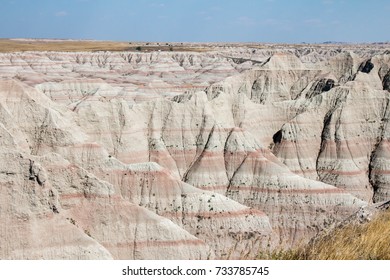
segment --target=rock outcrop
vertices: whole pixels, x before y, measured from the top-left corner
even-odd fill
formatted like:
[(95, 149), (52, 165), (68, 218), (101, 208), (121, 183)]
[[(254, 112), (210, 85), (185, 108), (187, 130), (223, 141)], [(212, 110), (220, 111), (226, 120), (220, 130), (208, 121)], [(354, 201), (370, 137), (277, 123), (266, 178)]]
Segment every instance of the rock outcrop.
[(0, 159), (0, 215), (3, 221), (0, 231), (0, 259), (173, 259), (254, 258), (260, 251), (280, 246), (289, 247), (305, 242), (322, 230), (355, 214), (364, 206), (390, 199), (389, 92), (390, 56), (381, 49), (369, 48), (311, 46), (298, 48), (286, 47), (254, 49), (235, 46), (202, 53), (176, 52), (133, 53), (129, 52), (80, 53), (34, 52), (0, 54)]

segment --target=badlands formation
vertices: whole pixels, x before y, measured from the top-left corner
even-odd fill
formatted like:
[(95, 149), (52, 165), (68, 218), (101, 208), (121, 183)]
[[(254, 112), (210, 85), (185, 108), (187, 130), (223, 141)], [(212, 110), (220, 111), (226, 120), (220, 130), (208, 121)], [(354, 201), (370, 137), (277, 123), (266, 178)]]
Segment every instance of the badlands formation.
[(0, 259), (199, 259), (254, 258), (261, 251), (300, 245), (322, 231), (355, 215), (365, 206), (390, 200), (390, 130), (389, 126), (390, 54), (385, 45), (348, 46), (328, 45), (279, 46), (275, 45), (208, 45), (203, 51), (157, 51), (73, 52), (35, 51), (0, 53), (0, 247)]

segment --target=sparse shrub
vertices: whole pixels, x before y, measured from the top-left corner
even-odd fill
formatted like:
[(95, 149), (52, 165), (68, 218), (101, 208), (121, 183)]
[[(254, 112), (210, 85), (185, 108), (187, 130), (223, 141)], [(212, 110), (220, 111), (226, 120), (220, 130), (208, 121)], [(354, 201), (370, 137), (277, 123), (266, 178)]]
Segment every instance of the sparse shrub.
[(71, 224), (76, 225), (76, 223), (74, 219), (72, 218), (68, 218), (68, 220), (69, 220)]
[(92, 237), (90, 232), (88, 232), (90, 231), (86, 229), (85, 228), (84, 233), (90, 237)]

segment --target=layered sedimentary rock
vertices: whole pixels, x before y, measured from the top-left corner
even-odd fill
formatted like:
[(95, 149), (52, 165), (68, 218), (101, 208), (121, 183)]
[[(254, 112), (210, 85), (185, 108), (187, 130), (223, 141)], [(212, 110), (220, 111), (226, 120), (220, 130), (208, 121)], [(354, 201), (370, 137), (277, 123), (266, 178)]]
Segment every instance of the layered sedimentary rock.
[(353, 215), (363, 206), (390, 199), (388, 115), (390, 57), (383, 49), (372, 47), (364, 49), (315, 46), (304, 48), (285, 47), (256, 49), (235, 46), (202, 53), (176, 52), (129, 53), (124, 52), (84, 53), (35, 52), (0, 54), (0, 132), (2, 168), (1, 175), (1, 217), (6, 223), (0, 227), (0, 258), (96, 259), (101, 258), (130, 259), (172, 259), (253, 258), (262, 250), (279, 246), (290, 247), (307, 241), (318, 232)]

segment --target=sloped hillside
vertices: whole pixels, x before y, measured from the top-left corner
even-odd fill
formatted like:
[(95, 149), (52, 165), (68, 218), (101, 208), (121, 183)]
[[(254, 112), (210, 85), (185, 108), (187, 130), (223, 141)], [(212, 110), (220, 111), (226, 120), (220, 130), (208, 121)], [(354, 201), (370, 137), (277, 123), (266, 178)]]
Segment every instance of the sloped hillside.
[(260, 253), (259, 258), (265, 258), (291, 260), (390, 260), (390, 210), (379, 212), (371, 219), (362, 223), (355, 221), (343, 224), (321, 235), (314, 239), (308, 244), (294, 249), (286, 250), (274, 251), (268, 254)]
[(28, 52), (0, 53), (0, 217), (3, 222), (0, 231), (0, 259), (192, 259), (257, 257), (257, 252), (271, 248), (290, 248), (308, 241), (324, 229), (357, 213), (362, 206), (390, 199), (389, 127), (389, 95), (390, 55), (384, 49), (372, 46), (366, 48), (321, 46), (274, 46), (259, 48), (233, 45), (224, 47), (209, 46), (211, 50), (202, 52)]

